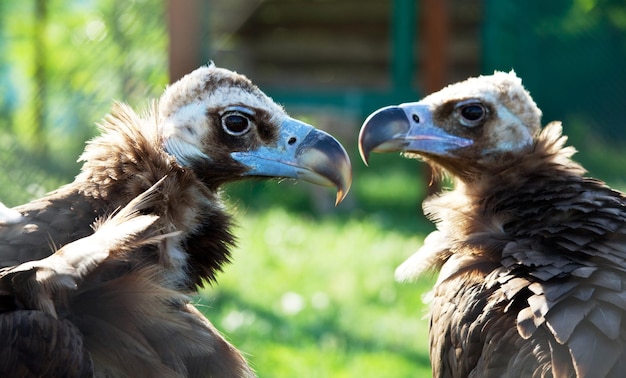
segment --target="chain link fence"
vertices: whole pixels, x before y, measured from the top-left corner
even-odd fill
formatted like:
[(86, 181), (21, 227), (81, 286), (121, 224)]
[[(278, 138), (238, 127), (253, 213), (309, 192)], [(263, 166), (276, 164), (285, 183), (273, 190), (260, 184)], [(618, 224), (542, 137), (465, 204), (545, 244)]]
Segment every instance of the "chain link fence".
[(0, 82), (3, 89), (0, 93), (0, 167), (0, 199), (10, 205), (20, 203), (55, 187), (60, 182), (69, 182), (78, 171), (79, 164), (72, 164), (83, 149), (85, 141), (96, 133), (95, 125), (109, 110), (113, 100), (123, 100), (138, 108), (146, 106), (150, 98), (158, 96), (167, 83), (167, 34), (165, 18), (165, 2), (156, 0), (117, 1), (113, 0), (81, 1), (62, 1), (32, 0), (20, 2), (0, 1)]

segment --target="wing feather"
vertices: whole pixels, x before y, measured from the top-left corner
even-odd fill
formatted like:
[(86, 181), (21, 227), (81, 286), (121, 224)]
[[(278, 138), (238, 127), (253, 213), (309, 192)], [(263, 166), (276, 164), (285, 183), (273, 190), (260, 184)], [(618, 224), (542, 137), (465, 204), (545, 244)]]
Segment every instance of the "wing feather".
[(33, 376), (68, 377), (82, 377), (93, 376), (93, 365), (90, 356), (85, 347), (83, 337), (78, 329), (69, 321), (62, 319), (57, 319), (48, 314), (38, 311), (14, 311), (0, 314), (0, 328), (2, 336), (0, 340), (0, 376), (6, 377)]

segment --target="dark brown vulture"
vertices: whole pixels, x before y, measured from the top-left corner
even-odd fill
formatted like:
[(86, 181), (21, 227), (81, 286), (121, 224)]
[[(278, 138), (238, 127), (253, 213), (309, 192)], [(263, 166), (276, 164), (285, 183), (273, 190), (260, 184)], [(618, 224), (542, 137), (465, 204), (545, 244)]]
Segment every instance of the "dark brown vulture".
[[(80, 159), (85, 163), (75, 181), (56, 190), (42, 198), (12, 209), (0, 210), (0, 267), (14, 267), (29, 261), (44, 259), (57, 249), (93, 233), (92, 223), (123, 207), (160, 180), (150, 205), (140, 212), (159, 217), (150, 227), (170, 236), (159, 243), (140, 246), (125, 254), (123, 259), (106, 260), (85, 277), (69, 299), (67, 309), (57, 317), (69, 320), (82, 333), (96, 376), (248, 376), (253, 374), (243, 358), (190, 303), (186, 295), (194, 293), (198, 285), (215, 280), (215, 275), (229, 259), (234, 240), (231, 216), (220, 199), (220, 188), (224, 183), (255, 177), (295, 178), (338, 188), (337, 202), (347, 194), (351, 180), (351, 166), (344, 148), (331, 136), (293, 118), (242, 75), (210, 65), (196, 70), (170, 86), (145, 114), (138, 114), (125, 105), (117, 103), (101, 125), (102, 134), (89, 142)], [(44, 358), (33, 348), (33, 358)]]
[(514, 73), (498, 72), (451, 85), (417, 102), (382, 108), (370, 115), (362, 127), (359, 139), (362, 157), (367, 164), (370, 152), (402, 151), (411, 157), (418, 157), (455, 178), (454, 189), (424, 201), (424, 212), (438, 227), (427, 237), (422, 248), (399, 267), (395, 275), (405, 281), (433, 268), (440, 272), (432, 293), (430, 323), (430, 354), (434, 377), (622, 377), (626, 371), (626, 197), (598, 180), (584, 177), (585, 170), (570, 158), (576, 150), (566, 146), (560, 122), (553, 122), (541, 129), (541, 112)]

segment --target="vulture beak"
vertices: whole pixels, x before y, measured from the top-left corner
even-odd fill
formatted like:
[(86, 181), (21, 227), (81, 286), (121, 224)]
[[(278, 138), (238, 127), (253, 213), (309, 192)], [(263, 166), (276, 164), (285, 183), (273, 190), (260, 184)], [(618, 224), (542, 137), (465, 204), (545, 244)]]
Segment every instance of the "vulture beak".
[(432, 113), (427, 104), (416, 102), (381, 108), (368, 116), (364, 122), (359, 135), (359, 150), (362, 158), (367, 166), (370, 152), (395, 152), (399, 151), (421, 153), (426, 153), (434, 155), (447, 156), (450, 151), (473, 144), (472, 140), (455, 136), (446, 132), (433, 124)]
[(337, 188), (336, 206), (344, 199), (350, 189), (352, 178), (351, 163), (348, 155), (343, 146), (332, 136), (307, 124), (292, 118), (288, 118), (280, 124), (280, 133), (277, 144), (272, 146), (263, 146), (255, 150), (235, 152), (230, 156), (250, 169), (243, 175), (277, 177), (298, 179), (324, 186), (333, 186)]

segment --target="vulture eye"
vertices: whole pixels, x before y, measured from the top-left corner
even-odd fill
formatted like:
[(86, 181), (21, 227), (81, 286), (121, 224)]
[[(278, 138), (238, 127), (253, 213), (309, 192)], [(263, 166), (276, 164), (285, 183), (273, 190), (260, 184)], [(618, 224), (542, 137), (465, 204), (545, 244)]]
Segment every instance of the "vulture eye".
[(229, 134), (235, 136), (239, 136), (244, 134), (250, 130), (252, 123), (249, 118), (237, 112), (228, 113), (223, 116), (221, 120), (222, 126), (225, 131)]
[(471, 103), (467, 103), (460, 105), (457, 109), (459, 115), (460, 121), (464, 126), (473, 127), (479, 125), (485, 118), (487, 114), (487, 110), (484, 105), (480, 103), (473, 102)]

